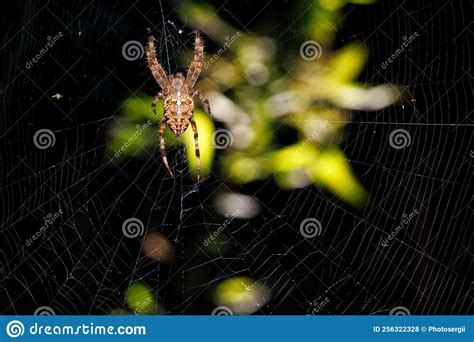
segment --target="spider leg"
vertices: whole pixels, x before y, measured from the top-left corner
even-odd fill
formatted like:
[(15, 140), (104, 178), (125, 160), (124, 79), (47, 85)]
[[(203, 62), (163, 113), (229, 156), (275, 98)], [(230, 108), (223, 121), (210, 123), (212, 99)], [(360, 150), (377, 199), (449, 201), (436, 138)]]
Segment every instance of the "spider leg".
[(158, 92), (154, 99), (152, 103), (152, 110), (155, 116), (156, 114), (156, 108), (157, 102), (158, 102), (160, 98), (164, 98), (165, 97), (162, 92)]
[(166, 154), (166, 149), (164, 136), (164, 132), (166, 128), (166, 117), (164, 114), (161, 120), (159, 131), (160, 141), (160, 149), (162, 158), (165, 165), (165, 166), (172, 177), (174, 177), (173, 173), (170, 168), (168, 162)]
[(187, 74), (186, 81), (191, 89), (196, 82), (201, 72), (203, 63), (204, 43), (203, 39), (202, 39), (199, 31), (195, 31), (195, 46), (194, 50), (195, 50), (193, 59), (191, 63)]
[(194, 96), (198, 96), (202, 103), (205, 111), (208, 115), (211, 115), (211, 111), (209, 102), (207, 98), (202, 94), (200, 90), (194, 90), (194, 92), (192, 94), (193, 98)]
[(198, 141), (198, 133), (197, 126), (195, 121), (194, 116), (191, 116), (190, 122), (194, 133), (195, 148), (195, 152), (197, 163), (197, 180), (199, 183), (201, 174), (200, 159), (200, 153)]
[(148, 35), (148, 42), (146, 48), (146, 50), (148, 65), (155, 79), (162, 89), (167, 89), (169, 82), (165, 72), (159, 62), (157, 58), (155, 46), (154, 42), (155, 38), (151, 35)]

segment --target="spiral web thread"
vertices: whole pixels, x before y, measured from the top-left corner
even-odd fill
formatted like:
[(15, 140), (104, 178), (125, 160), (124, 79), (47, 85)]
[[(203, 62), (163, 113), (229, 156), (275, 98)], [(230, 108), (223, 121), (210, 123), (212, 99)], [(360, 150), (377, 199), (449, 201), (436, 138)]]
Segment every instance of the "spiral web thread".
[[(364, 75), (370, 85), (390, 81), (406, 85), (416, 101), (374, 113), (360, 112), (347, 127), (347, 142), (343, 147), (358, 176), (372, 194), (372, 207), (358, 213), (327, 193), (312, 187), (287, 192), (277, 190), (271, 200), (258, 198), (270, 184), (229, 189), (253, 193), (262, 209), (259, 216), (251, 221), (235, 220), (226, 227), (227, 238), (213, 256), (203, 249), (201, 239), (212, 234), (225, 220), (213, 211), (215, 190), (228, 184), (215, 181), (197, 188), (187, 173), (186, 157), (181, 148), (170, 148), (177, 177), (172, 179), (164, 172), (158, 150), (147, 151), (146, 159), (129, 159), (118, 165), (103, 160), (105, 127), (120, 115), (119, 100), (136, 95), (139, 90), (152, 95), (156, 90), (143, 60), (108, 65), (108, 57), (120, 55), (126, 41), (144, 41), (147, 27), (160, 32), (157, 44), (165, 71), (187, 67), (177, 62), (193, 39), (171, 20), (173, 11), (164, 11), (160, 4), (136, 4), (113, 8), (101, 2), (83, 1), (63, 12), (59, 0), (41, 4), (25, 1), (22, 27), (1, 37), (5, 51), (19, 51), (18, 61), (28, 61), (41, 47), (45, 38), (63, 30), (65, 36), (27, 72), (22, 65), (13, 69), (8, 58), (1, 60), (10, 72), (2, 74), (2, 105), (6, 114), (1, 118), (1, 201), (0, 296), (2, 313), (31, 314), (39, 307), (50, 306), (55, 314), (88, 314), (128, 308), (123, 295), (132, 282), (144, 281), (151, 287), (166, 312), (211, 314), (216, 306), (208, 295), (221, 280), (245, 274), (269, 287), (273, 299), (257, 313), (326, 314), (416, 314), (472, 314), (472, 255), (467, 247), (472, 234), (472, 111), (468, 108), (471, 54), (467, 41), (472, 34), (468, 13), (455, 1), (383, 2), (372, 7), (352, 9), (346, 15), (367, 15), (366, 26), (355, 35), (341, 32), (341, 45), (357, 39), (366, 43), (373, 54)], [(139, 218), (146, 231), (160, 231), (175, 245), (175, 257), (170, 265), (160, 265), (143, 254), (140, 237), (124, 237), (122, 223), (129, 218)], [(380, 67), (401, 41), (415, 30), (421, 36), (385, 70)], [(54, 131), (55, 145), (42, 151), (34, 146), (32, 136), (41, 127)], [(411, 141), (405, 148), (393, 148), (388, 139), (395, 128), (408, 131)], [(315, 218), (321, 225), (320, 234), (303, 237), (299, 226), (305, 218)], [(397, 229), (404, 216), (416, 209), (420, 212), (405, 228)], [(43, 235), (29, 247), (24, 244), (41, 227), (45, 227)], [(62, 210), (60, 219), (47, 226), (43, 218)], [(102, 65), (95, 74), (88, 71), (89, 63)], [(232, 10), (225, 4), (218, 9), (221, 15)], [(57, 91), (65, 96), (61, 101), (50, 98)], [(122, 79), (130, 77), (132, 72), (136, 83), (125, 83)], [(131, 33), (122, 28), (134, 25), (140, 28)], [(263, 11), (251, 20), (266, 20)]]

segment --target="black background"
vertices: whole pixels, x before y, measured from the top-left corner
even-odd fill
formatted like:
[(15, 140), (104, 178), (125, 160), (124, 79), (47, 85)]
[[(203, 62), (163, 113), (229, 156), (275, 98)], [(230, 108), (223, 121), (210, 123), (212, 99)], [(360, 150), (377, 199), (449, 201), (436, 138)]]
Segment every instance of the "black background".
[[(368, 63), (359, 80), (372, 86), (389, 82), (404, 86), (410, 95), (406, 103), (375, 112), (355, 112), (353, 120), (345, 129), (348, 138), (342, 147), (358, 177), (371, 194), (371, 206), (359, 212), (329, 194), (312, 187), (284, 192), (271, 180), (233, 187), (240, 192), (255, 195), (264, 206), (259, 216), (249, 222), (233, 221), (229, 254), (208, 264), (208, 256), (195, 252), (208, 222), (223, 222), (212, 210), (214, 189), (227, 186), (214, 176), (197, 187), (185, 173), (173, 180), (167, 177), (156, 149), (149, 160), (132, 159), (119, 166), (104, 163), (105, 130), (117, 114), (121, 101), (140, 89), (151, 96), (158, 90), (144, 63), (127, 63), (120, 52), (124, 41), (145, 40), (148, 28), (158, 35), (166, 28), (167, 39), (177, 39), (174, 47), (192, 47), (192, 32), (175, 14), (177, 3), (139, 0), (133, 8), (130, 1), (5, 1), (1, 15), (1, 145), (0, 312), (4, 314), (31, 314), (38, 306), (49, 305), (58, 314), (102, 314), (117, 308), (126, 308), (124, 293), (131, 281), (144, 280), (155, 290), (159, 302), (172, 314), (209, 314), (214, 306), (209, 296), (217, 280), (242, 274), (273, 284), (273, 298), (258, 314), (309, 314), (312, 302), (328, 296), (329, 304), (318, 314), (386, 314), (395, 306), (405, 306), (414, 314), (472, 314), (472, 195), (473, 137), (471, 53), (468, 42), (472, 35), (472, 10), (467, 1), (381, 1), (369, 6), (348, 5), (343, 9), (344, 19), (337, 35), (336, 49), (354, 41), (365, 41), (370, 53)], [(299, 16), (310, 4), (305, 1), (212, 1), (221, 17), (238, 29), (278, 38), (278, 50), (297, 49), (304, 38), (299, 33), (305, 18)], [(122, 220), (133, 216), (147, 218), (146, 228), (163, 232), (176, 242), (177, 257), (171, 265), (160, 265), (142, 257), (139, 242), (122, 238), (121, 227)], [(42, 217), (62, 206), (65, 214), (38, 244), (26, 248), (23, 242), (41, 226)], [(328, 229), (318, 241), (303, 241), (298, 233), (299, 222), (309, 216), (318, 216)], [(402, 215), (416, 208), (421, 212), (414, 223), (388, 247), (381, 247), (378, 242), (396, 227)], [(41, 151), (33, 147), (32, 137), (36, 129), (47, 127), (56, 133), (56, 148)], [(28, 71), (24, 64), (59, 30), (65, 35), (46, 57)], [(402, 150), (391, 149), (387, 141), (389, 132), (400, 127), (411, 132), (412, 146)], [(402, 39), (416, 31), (420, 34), (409, 50), (384, 70), (380, 66), (400, 45)], [(169, 152), (177, 168), (186, 169), (181, 148)], [(173, 72), (186, 69), (174, 55), (163, 65)], [(65, 96), (60, 102), (50, 98), (57, 91)], [(210, 51), (219, 47), (210, 41), (206, 45)]]

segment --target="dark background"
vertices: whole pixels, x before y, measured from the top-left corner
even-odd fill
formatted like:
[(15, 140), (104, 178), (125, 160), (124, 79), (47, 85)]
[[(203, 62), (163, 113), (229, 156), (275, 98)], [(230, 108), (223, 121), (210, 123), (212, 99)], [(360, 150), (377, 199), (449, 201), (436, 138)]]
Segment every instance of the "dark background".
[[(151, 95), (158, 90), (144, 62), (131, 64), (122, 58), (121, 46), (131, 39), (145, 40), (148, 30), (175, 40), (174, 46), (192, 47), (192, 32), (175, 14), (177, 3), (139, 0), (132, 7), (130, 1), (5, 1), (1, 15), (1, 145), (0, 310), (1, 314), (31, 314), (38, 306), (49, 305), (58, 314), (103, 314), (126, 306), (123, 294), (132, 281), (143, 280), (154, 290), (161, 305), (172, 314), (209, 314), (214, 307), (209, 295), (218, 280), (243, 274), (271, 285), (273, 298), (257, 314), (310, 314), (312, 301), (327, 297), (330, 301), (319, 314), (387, 314), (393, 307), (404, 306), (413, 314), (472, 314), (472, 200), (473, 132), (471, 59), (468, 41), (472, 36), (472, 10), (467, 1), (381, 1), (369, 6), (346, 5), (343, 11), (344, 19), (336, 40), (336, 48), (355, 40), (365, 41), (370, 52), (368, 63), (359, 81), (372, 85), (390, 82), (406, 87), (411, 95), (407, 103), (376, 112), (355, 112), (353, 122), (346, 127), (347, 139), (342, 147), (359, 178), (371, 194), (371, 205), (363, 210), (353, 209), (329, 194), (312, 187), (290, 191), (280, 190), (272, 180), (237, 186), (233, 190), (254, 195), (265, 205), (260, 215), (250, 221), (236, 220), (229, 228), (231, 237), (226, 255), (211, 260), (197, 248), (209, 222), (219, 223), (225, 220), (213, 212), (213, 192), (224, 185), (215, 175), (198, 186), (182, 172), (174, 180), (167, 177), (157, 150), (148, 160), (131, 159), (120, 165), (104, 163), (105, 128), (118, 114), (120, 102), (139, 90)], [(212, 1), (220, 16), (237, 28), (277, 38), (278, 49), (297, 49), (304, 38), (297, 33), (304, 24), (305, 1)], [(163, 232), (176, 244), (176, 257), (170, 265), (157, 264), (140, 254), (140, 242), (122, 237), (122, 220), (132, 216), (145, 218), (147, 229)], [(303, 241), (297, 227), (312, 212), (329, 228), (318, 241)], [(42, 217), (63, 207), (63, 217), (32, 247), (23, 244), (41, 225)], [(378, 244), (414, 207), (420, 211), (414, 223), (386, 248)], [(24, 65), (44, 44), (45, 38), (62, 30), (64, 37), (29, 71)], [(56, 133), (55, 149), (37, 150), (31, 141), (35, 131), (46, 126)], [(391, 149), (386, 138), (394, 127), (409, 130), (413, 143), (405, 150)], [(385, 70), (380, 67), (405, 37), (417, 31), (420, 35), (410, 48)], [(186, 170), (182, 149), (176, 148), (169, 151), (176, 167)], [(163, 64), (173, 72), (187, 68), (173, 55)], [(60, 102), (50, 97), (58, 92), (65, 96)], [(214, 42), (206, 42), (210, 51), (219, 47)]]

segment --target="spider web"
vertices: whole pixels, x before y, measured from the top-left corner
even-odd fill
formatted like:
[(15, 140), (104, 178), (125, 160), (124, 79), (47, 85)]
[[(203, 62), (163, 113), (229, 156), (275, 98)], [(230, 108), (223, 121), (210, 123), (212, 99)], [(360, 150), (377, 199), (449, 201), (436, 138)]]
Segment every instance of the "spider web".
[[(119, 164), (104, 158), (106, 129), (120, 117), (121, 101), (141, 93), (153, 94), (158, 90), (143, 59), (132, 63), (121, 56), (122, 45), (130, 40), (144, 41), (148, 30), (158, 33), (158, 54), (167, 72), (183, 71), (188, 67), (180, 62), (192, 44), (192, 31), (176, 19), (174, 3), (77, 1), (66, 8), (58, 1), (25, 1), (21, 6), (8, 1), (3, 17), (2, 57), (1, 178), (0, 306), (2, 314), (29, 314), (46, 305), (57, 314), (99, 314), (127, 308), (124, 295), (129, 285), (140, 280), (152, 288), (161, 306), (170, 314), (210, 314), (215, 306), (211, 295), (219, 281), (238, 276), (248, 276), (268, 286), (272, 299), (256, 312), (262, 314), (387, 314), (394, 308), (403, 307), (413, 314), (472, 314), (472, 176), (472, 111), (469, 106), (472, 56), (468, 48), (472, 10), (463, 8), (461, 1), (380, 2), (369, 7), (347, 7), (344, 13), (346, 25), (338, 34), (338, 47), (359, 39), (367, 44), (372, 54), (362, 80), (370, 85), (392, 82), (406, 86), (414, 100), (376, 112), (358, 112), (346, 128), (347, 138), (343, 148), (357, 175), (371, 195), (371, 205), (363, 211), (356, 211), (328, 193), (311, 186), (289, 192), (278, 189), (271, 179), (238, 186), (216, 174), (197, 186), (188, 174), (186, 156), (182, 148), (168, 148), (176, 178), (170, 178), (163, 167), (158, 146), (143, 158), (130, 158)], [(258, 202), (259, 214), (251, 219), (236, 219), (226, 226), (226, 240), (221, 242), (215, 255), (206, 251), (201, 241), (222, 226), (226, 218), (215, 211), (216, 194), (232, 191), (252, 196)], [(174, 259), (168, 264), (155, 262), (143, 253), (143, 236), (127, 239), (121, 228), (127, 218), (139, 218), (147, 232), (161, 232), (175, 247)], [(269, 2), (264, 8), (238, 15), (236, 5), (217, 4), (218, 13), (244, 32), (254, 29), (272, 7), (285, 8), (286, 4)], [(54, 132), (55, 146), (42, 150), (33, 144), (33, 134), (44, 127)], [(301, 237), (299, 226), (308, 216), (321, 222), (322, 234), (313, 238)], [(403, 149), (394, 149), (387, 140), (394, 129), (408, 130), (412, 143)], [(292, 17), (273, 28), (289, 40), (304, 23)], [(24, 65), (59, 31), (64, 36), (28, 70)], [(415, 30), (419, 37), (384, 70), (381, 65)], [(52, 221), (31, 244), (25, 243), (43, 227), (48, 216)], [(396, 229), (414, 210), (418, 212), (403, 229)], [(261, 33), (273, 37), (268, 27)], [(63, 98), (51, 98), (58, 92)]]

